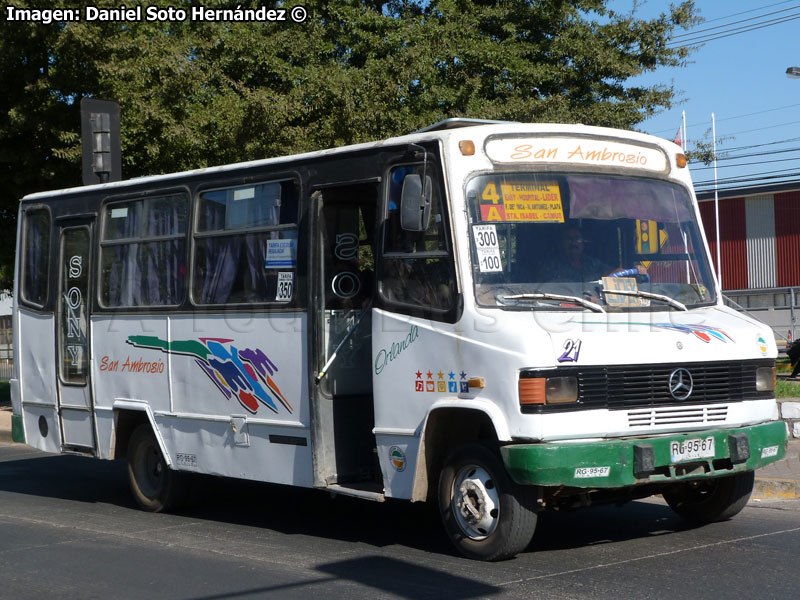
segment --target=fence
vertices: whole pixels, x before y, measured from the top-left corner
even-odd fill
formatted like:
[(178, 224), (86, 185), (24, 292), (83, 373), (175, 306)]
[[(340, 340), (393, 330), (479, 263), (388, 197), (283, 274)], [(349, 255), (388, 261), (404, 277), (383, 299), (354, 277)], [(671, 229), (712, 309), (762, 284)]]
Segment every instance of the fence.
[(0, 329), (0, 381), (6, 381), (11, 379), (13, 367), (13, 360), (12, 331), (9, 327), (8, 329)]
[(785, 348), (800, 332), (800, 327), (796, 331), (797, 319), (797, 313), (800, 313), (800, 288), (794, 287), (779, 288), (736, 290), (724, 291), (724, 299), (727, 305), (752, 317), (771, 327), (779, 348)]

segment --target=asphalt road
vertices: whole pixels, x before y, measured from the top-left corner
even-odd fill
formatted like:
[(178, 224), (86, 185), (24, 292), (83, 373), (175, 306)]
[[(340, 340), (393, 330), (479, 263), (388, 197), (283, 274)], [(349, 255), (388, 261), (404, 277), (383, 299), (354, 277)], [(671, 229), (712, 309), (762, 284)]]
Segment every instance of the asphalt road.
[(398, 502), (374, 503), (320, 492), (202, 477), (195, 486), (195, 505), (176, 515), (147, 514), (136, 509), (126, 487), (125, 465), (72, 456), (49, 456), (18, 445), (0, 445), (0, 598), (231, 599), (262, 598), (431, 598), (436, 600), (482, 598), (795, 598), (800, 580), (800, 500), (753, 503), (733, 520), (699, 529), (688, 528), (659, 500), (629, 503), (623, 507), (594, 507), (577, 512), (544, 514), (531, 547), (514, 560), (490, 564), (466, 560), (452, 552), (436, 517), (427, 506)]

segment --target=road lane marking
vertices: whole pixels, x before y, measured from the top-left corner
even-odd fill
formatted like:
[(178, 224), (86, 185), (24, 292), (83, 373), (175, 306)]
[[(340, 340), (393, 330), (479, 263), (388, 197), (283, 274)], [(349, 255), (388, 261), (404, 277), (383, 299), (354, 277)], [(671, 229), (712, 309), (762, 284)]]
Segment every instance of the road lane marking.
[(556, 577), (627, 564), (639, 561), (646, 560), (698, 550), (704, 549), (751, 540), (776, 535), (800, 531), (800, 527), (795, 528), (749, 536), (685, 548), (607, 563), (576, 569), (524, 578), (496, 584), (498, 586), (506, 586), (548, 578)]

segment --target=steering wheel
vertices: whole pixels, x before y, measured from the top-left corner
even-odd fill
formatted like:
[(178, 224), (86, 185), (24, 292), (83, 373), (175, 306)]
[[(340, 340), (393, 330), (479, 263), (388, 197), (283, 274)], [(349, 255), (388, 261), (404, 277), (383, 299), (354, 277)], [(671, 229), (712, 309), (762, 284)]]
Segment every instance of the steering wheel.
[(640, 274), (637, 268), (632, 268), (630, 269), (623, 269), (615, 272), (609, 275), (611, 277), (635, 277), (638, 282), (642, 283), (646, 283), (650, 281), (649, 273)]

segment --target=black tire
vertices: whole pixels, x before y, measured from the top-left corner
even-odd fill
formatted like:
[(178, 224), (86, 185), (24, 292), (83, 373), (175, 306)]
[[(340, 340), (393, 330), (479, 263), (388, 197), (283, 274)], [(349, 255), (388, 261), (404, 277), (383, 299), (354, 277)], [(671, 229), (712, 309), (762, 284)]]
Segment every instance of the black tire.
[(700, 525), (728, 519), (740, 512), (746, 505), (752, 492), (754, 484), (754, 471), (748, 471), (713, 479), (679, 484), (664, 492), (663, 495), (669, 506), (679, 515), (694, 525)]
[(517, 485), (510, 479), (497, 453), (480, 444), (467, 444), (456, 449), (448, 458), (441, 472), (438, 490), (438, 505), (444, 528), (455, 547), (468, 558), (486, 561), (496, 561), (511, 558), (526, 548), (532, 539), (537, 523), (535, 488)]
[(181, 504), (185, 496), (186, 485), (181, 473), (170, 469), (166, 463), (149, 424), (141, 424), (132, 433), (128, 446), (128, 479), (134, 497), (141, 508), (149, 512), (164, 512), (175, 508)]

